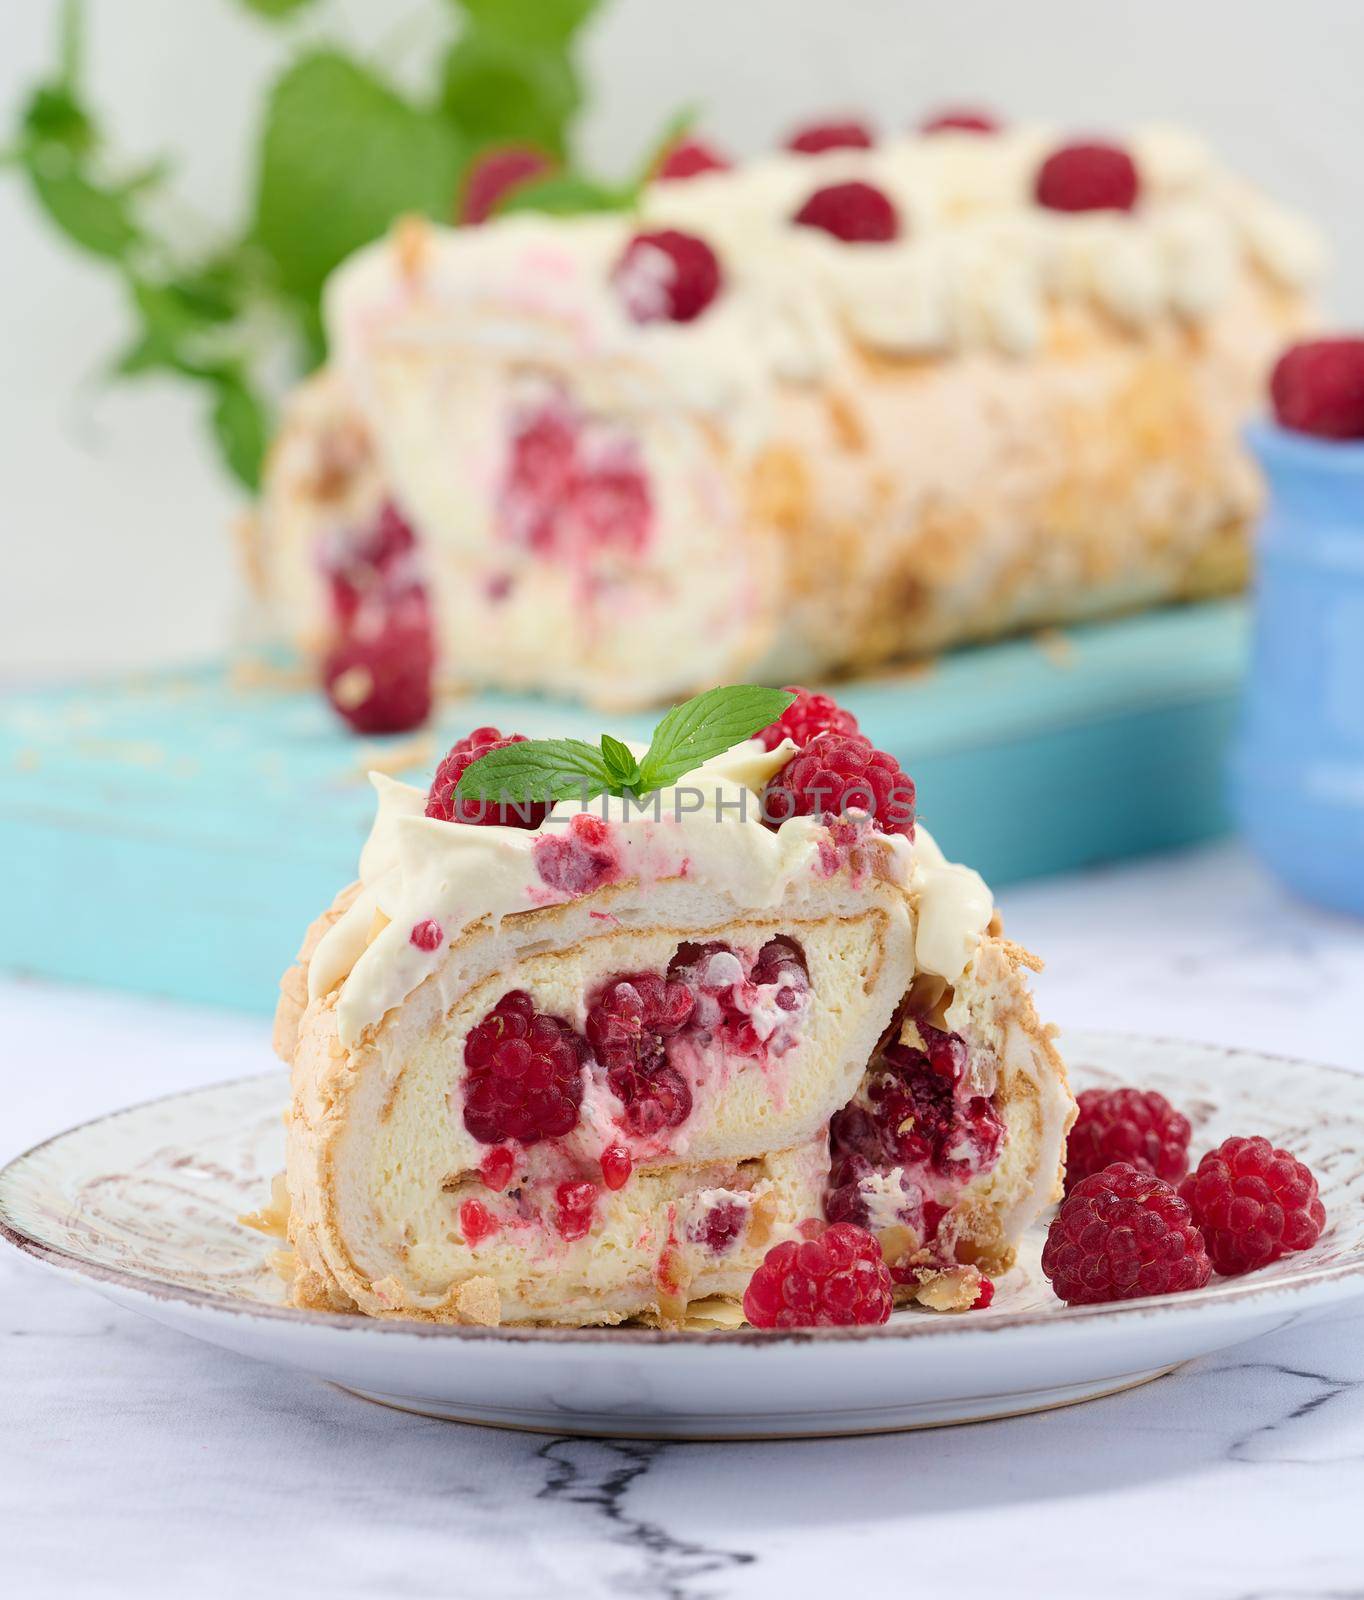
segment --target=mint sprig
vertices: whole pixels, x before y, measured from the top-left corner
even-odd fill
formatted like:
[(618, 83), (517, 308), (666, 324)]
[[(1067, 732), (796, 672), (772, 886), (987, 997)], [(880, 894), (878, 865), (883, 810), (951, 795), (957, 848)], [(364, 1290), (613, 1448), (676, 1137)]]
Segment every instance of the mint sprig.
[(791, 692), (752, 685), (735, 685), (711, 689), (671, 709), (656, 726), (645, 757), (637, 759), (622, 741), (603, 733), (599, 748), (579, 739), (525, 740), (492, 752), (469, 765), (456, 788), (457, 801), (516, 803), (627, 794), (638, 799), (669, 784), (772, 723), (795, 700)]

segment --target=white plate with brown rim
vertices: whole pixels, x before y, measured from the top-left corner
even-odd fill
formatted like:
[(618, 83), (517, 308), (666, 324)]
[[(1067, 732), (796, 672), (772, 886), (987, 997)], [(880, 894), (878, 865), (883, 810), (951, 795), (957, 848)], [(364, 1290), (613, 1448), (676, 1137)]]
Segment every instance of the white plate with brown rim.
[(790, 1332), (456, 1327), (301, 1311), (284, 1305), (283, 1286), (270, 1267), (271, 1241), (240, 1226), (237, 1215), (260, 1204), (281, 1161), (285, 1074), (265, 1074), (155, 1100), (87, 1123), (37, 1146), (0, 1172), (0, 1233), (25, 1253), (132, 1310), (214, 1344), (330, 1381), (366, 1398), (435, 1417), (563, 1434), (709, 1439), (791, 1437), (885, 1431), (1018, 1415), (1109, 1394), (1163, 1375), (1191, 1359), (1275, 1331), (1364, 1291), (1364, 1074), (1185, 1042), (1079, 1033), (1062, 1041), (1076, 1087), (1124, 1083), (1159, 1089), (1191, 1117), (1194, 1155), (1231, 1134), (1263, 1133), (1310, 1164), (1320, 1183), (1329, 1221), (1316, 1247), (1242, 1279), (1214, 1280), (1205, 1290), (1108, 1306), (1066, 1308), (1053, 1297), (1038, 1265), (1044, 1230), (1035, 1227), (989, 1309), (956, 1316), (904, 1309), (883, 1327)]

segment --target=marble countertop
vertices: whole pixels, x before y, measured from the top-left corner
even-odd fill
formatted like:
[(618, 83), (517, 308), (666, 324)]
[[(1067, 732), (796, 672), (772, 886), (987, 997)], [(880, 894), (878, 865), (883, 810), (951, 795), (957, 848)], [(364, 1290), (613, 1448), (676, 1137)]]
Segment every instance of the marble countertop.
[[(550, 1596), (644, 1597), (649, 1600), (924, 1593), (1286, 1600), (1364, 1597), (1364, 1312), (1339, 1314), (1193, 1364), (1145, 1389), (1032, 1418), (884, 1437), (761, 1445), (609, 1443), (493, 1432), (399, 1414), (177, 1335), (63, 1282), (7, 1249), (0, 1254), (0, 1530), (5, 1588), (25, 1600), (117, 1596), (211, 1599), (273, 1593), (535, 1600)], [(1230, 847), (1018, 889), (1002, 897), (1010, 933), (1049, 958), (1038, 987), (1043, 1013), (1065, 1025), (1181, 1035), (1360, 1066), (1358, 1010), (1364, 990), (1364, 927), (1291, 902)], [(134, 1100), (270, 1065), (264, 1022), (13, 980), (0, 985), (7, 1040), (0, 1159), (67, 1125)]]

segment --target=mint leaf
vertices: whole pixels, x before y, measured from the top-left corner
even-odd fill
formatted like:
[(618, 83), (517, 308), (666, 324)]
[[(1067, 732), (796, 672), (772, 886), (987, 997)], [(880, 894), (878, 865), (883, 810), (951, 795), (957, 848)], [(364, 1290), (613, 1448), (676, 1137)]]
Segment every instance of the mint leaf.
[(505, 143), (527, 144), (561, 157), (565, 153), (567, 125), (582, 102), (581, 86), (570, 60), (560, 52), (531, 49), (491, 31), (475, 28), (458, 38), (446, 55), (440, 100), (447, 116), (470, 141), (481, 146)]
[(459, 7), (481, 30), (500, 34), (510, 40), (537, 47), (563, 47), (599, 7), (601, 0), (455, 0)]
[(613, 792), (629, 789), (633, 791), (640, 781), (640, 767), (637, 759), (626, 745), (609, 734), (603, 733), (601, 737), (601, 750), (612, 781)]
[(337, 52), (321, 50), (301, 58), (276, 84), (269, 99), (257, 183), (254, 235), (273, 259), (281, 286), (310, 302), (331, 270), (353, 250), (381, 235), (397, 216), (411, 211), (442, 219), (449, 216), (466, 150), (457, 131), (442, 117), (411, 104), (365, 68)]
[(642, 788), (650, 790), (675, 782), (677, 778), (752, 735), (776, 719), (796, 698), (790, 692), (750, 685), (714, 688), (670, 710), (656, 728), (648, 751), (640, 764)]
[(612, 787), (612, 777), (601, 751), (578, 739), (525, 740), (492, 752), (469, 765), (456, 788), (456, 799), (467, 801), (513, 802), (535, 800), (548, 801), (583, 796), (587, 799)]

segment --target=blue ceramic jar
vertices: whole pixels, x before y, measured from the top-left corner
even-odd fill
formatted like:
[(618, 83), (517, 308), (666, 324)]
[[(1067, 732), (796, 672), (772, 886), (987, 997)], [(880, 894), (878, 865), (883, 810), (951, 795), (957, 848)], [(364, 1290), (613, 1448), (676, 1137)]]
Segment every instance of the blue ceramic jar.
[(1233, 762), (1233, 804), (1245, 835), (1265, 863), (1290, 887), (1312, 899), (1364, 916), (1364, 441), (1334, 443), (1265, 424), (1250, 428), (1247, 439), (1265, 471), (1269, 500), (1258, 538), (1258, 569), (1253, 653), (1240, 734)]

